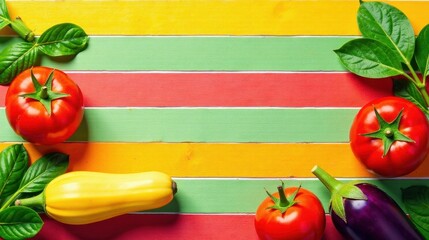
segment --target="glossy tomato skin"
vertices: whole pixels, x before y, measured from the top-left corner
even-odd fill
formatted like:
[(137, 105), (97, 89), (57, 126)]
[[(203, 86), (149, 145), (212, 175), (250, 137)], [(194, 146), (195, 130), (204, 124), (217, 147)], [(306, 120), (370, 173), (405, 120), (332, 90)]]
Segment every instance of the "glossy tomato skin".
[[(35, 88), (31, 78), (30, 69), (24, 71), (15, 78), (9, 87), (6, 96), (6, 116), (11, 126), (15, 132), (26, 140), (33, 143), (45, 145), (49, 145), (63, 142), (73, 135), (79, 126), (82, 120), (84, 112), (83, 105), (83, 96), (79, 87), (63, 72), (59, 70), (54, 70), (54, 77), (52, 81), (52, 91), (69, 94), (69, 96), (53, 100), (51, 104), (52, 109), (51, 115), (39, 101), (30, 98), (19, 96), (22, 94), (26, 94), (35, 92)], [(32, 71), (39, 83), (44, 85), (53, 69), (45, 67), (33, 67)]]
[[(315, 194), (301, 187), (295, 198), (296, 203), (285, 211), (283, 214), (278, 210), (267, 208), (273, 205), (273, 201), (268, 197), (260, 204), (256, 212), (254, 224), (260, 240), (318, 240), (322, 239), (324, 233), (326, 222), (325, 211), (320, 201)], [(298, 188), (294, 187), (283, 189), (287, 197), (291, 195)], [(273, 196), (279, 199), (279, 193), (274, 193)]]
[[(361, 108), (354, 120), (350, 132), (350, 145), (353, 152), (357, 159), (363, 163), (369, 171), (384, 177), (396, 177), (408, 174), (415, 170), (424, 160), (429, 149), (429, 126), (428, 121), (424, 113), (415, 105), (411, 102), (402, 98), (396, 97), (383, 97), (370, 102)], [(363, 134), (377, 131), (380, 127), (375, 114), (374, 107), (387, 122), (393, 121), (402, 109), (402, 117), (399, 123), (399, 132), (413, 140), (415, 142), (395, 141), (386, 155), (383, 156), (384, 147), (381, 139), (361, 135)]]

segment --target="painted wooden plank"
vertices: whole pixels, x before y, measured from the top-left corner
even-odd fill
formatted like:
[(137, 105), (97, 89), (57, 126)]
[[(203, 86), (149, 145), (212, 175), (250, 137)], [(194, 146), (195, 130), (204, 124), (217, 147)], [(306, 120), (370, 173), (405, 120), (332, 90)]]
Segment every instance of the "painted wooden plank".
[[(70, 155), (70, 162), (69, 171), (76, 171), (81, 170), (116, 173), (138, 172), (152, 170), (162, 171), (176, 177), (270, 177), (274, 178), (289, 177), (314, 177), (310, 171), (314, 165), (321, 165), (330, 170), (331, 174), (338, 177), (374, 177), (374, 175), (368, 172), (353, 155), (348, 143), (339, 144), (335, 143), (327, 144), (264, 144), (252, 143), (240, 144), (236, 143), (218, 144), (190, 143), (128, 143), (84, 142), (82, 143), (67, 143), (50, 146), (39, 146), (25, 143), (25, 147), (29, 153), (32, 161), (37, 160), (41, 155), (54, 151), (63, 152)], [(419, 168), (409, 175), (409, 177), (429, 177), (429, 155)], [(0, 143), (1, 150), (10, 145), (10, 143)]]
[[(70, 141), (134, 142), (327, 142), (348, 142), (348, 131), (358, 109), (346, 108), (337, 109), (327, 108), (86, 108), (81, 125)], [(4, 108), (0, 108), (0, 141), (23, 141), (20, 137), (15, 134), (7, 122), (4, 112)]]
[[(260, 1), (254, 4), (249, 4), (247, 0), (222, 1), (218, 0), (212, 1), (189, 0), (175, 1), (155, 1), (145, 0), (141, 1), (125, 0), (118, 1), (102, 0), (71, 1), (27, 0), (8, 0), (7, 3), (12, 16), (20, 15), (30, 28), (35, 30), (38, 34), (55, 24), (63, 22), (73, 22), (82, 26), (88, 33), (98, 35), (259, 35), (358, 35), (359, 33), (356, 22), (356, 13), (359, 5), (359, 1), (351, 0), (286, 1), (282, 0)], [(401, 9), (411, 20), (417, 31), (424, 27), (429, 21), (426, 11), (429, 7), (429, 2), (425, 1), (389, 0), (387, 2)]]
[[(164, 207), (149, 211), (153, 212), (178, 213), (198, 213), (202, 214), (209, 213), (254, 213), (262, 200), (266, 198), (265, 188), (274, 193), (280, 183), (279, 179), (256, 179), (248, 178), (244, 179), (234, 178), (173, 178), (177, 182), (178, 190), (173, 201)], [(421, 178), (419, 179), (363, 179), (366, 181), (375, 184), (385, 191), (402, 207), (401, 194), (401, 188), (405, 188), (413, 185), (429, 185), (429, 180)], [(319, 180), (312, 178), (283, 178), (286, 186), (298, 186), (300, 185), (316, 194), (325, 208), (326, 213), (328, 213), (329, 205), (329, 195), (328, 191)], [(352, 179), (339, 179), (346, 182)]]
[[(36, 240), (55, 240), (59, 239), (64, 240), (103, 240), (107, 239), (114, 240), (145, 239), (168, 240), (174, 239), (179, 240), (200, 240), (237, 239), (258, 240), (254, 226), (254, 214), (239, 215), (215, 214), (202, 215), (188, 214), (128, 214), (97, 223), (76, 226), (61, 224), (43, 215), (44, 226), (37, 236), (31, 239)], [(329, 215), (326, 215), (326, 226), (324, 236), (324, 240), (341, 240), (343, 239), (333, 225)]]
[[(88, 48), (70, 61), (56, 61), (46, 57), (42, 58), (41, 64), (64, 70), (103, 70), (112, 71), (116, 70), (131, 71), (345, 71), (333, 50), (342, 46), (351, 37), (233, 37), (229, 36), (209, 37), (182, 37), (128, 36), (114, 37), (110, 36), (91, 36)], [(14, 38), (2, 38), (2, 42), (18, 41)], [(1, 44), (0, 49), (9, 45)]]
[[(392, 85), (390, 79), (366, 79), (350, 73), (338, 73), (334, 72), (324, 73), (303, 72), (299, 73), (284, 72), (270, 73), (205, 72), (201, 73), (193, 72), (174, 73), (168, 72), (151, 73), (147, 72), (107, 72), (98, 71), (84, 72), (68, 71), (69, 75), (80, 87), (84, 95), (84, 102), (87, 107), (234, 107), (359, 107), (376, 98), (392, 95)], [(0, 100), (5, 98), (7, 87), (0, 87)], [(4, 106), (4, 101), (0, 101), (0, 106)]]

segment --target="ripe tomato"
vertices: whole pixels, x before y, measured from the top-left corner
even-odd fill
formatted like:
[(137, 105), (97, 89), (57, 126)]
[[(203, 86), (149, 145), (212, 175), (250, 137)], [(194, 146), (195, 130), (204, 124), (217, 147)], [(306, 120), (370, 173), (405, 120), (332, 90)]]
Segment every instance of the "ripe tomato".
[(15, 78), (9, 87), (6, 96), (6, 115), (9, 122), (15, 132), (29, 142), (46, 145), (59, 143), (68, 139), (78, 128), (83, 117), (83, 97), (80, 89), (64, 72), (45, 67), (35, 67), (24, 71)]
[(387, 177), (396, 177), (408, 174), (416, 169), (423, 161), (429, 150), (429, 126), (428, 121), (425, 115), (416, 105), (409, 101), (398, 97), (383, 97), (370, 102), (361, 108), (354, 120), (350, 132), (350, 142), (351, 148), (355, 156), (365, 165), (367, 169), (379, 175)]
[(269, 196), (260, 204), (256, 212), (254, 224), (257, 234), (261, 240), (320, 240), (323, 236), (326, 224), (325, 211), (319, 199), (311, 192), (305, 189), (293, 187), (284, 189), (284, 184), (278, 187), (278, 192), (271, 194), (267, 192)]

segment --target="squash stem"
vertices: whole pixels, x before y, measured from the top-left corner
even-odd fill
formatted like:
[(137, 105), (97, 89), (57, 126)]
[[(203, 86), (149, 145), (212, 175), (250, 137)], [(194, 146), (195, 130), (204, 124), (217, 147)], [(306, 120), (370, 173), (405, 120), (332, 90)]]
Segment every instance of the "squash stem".
[(36, 207), (43, 207), (43, 209), (45, 205), (45, 201), (44, 192), (40, 193), (40, 194), (33, 197), (21, 199), (16, 200), (15, 203), (16, 206)]
[(177, 183), (174, 181), (172, 181), (172, 187), (173, 195), (177, 193), (178, 189), (177, 187)]

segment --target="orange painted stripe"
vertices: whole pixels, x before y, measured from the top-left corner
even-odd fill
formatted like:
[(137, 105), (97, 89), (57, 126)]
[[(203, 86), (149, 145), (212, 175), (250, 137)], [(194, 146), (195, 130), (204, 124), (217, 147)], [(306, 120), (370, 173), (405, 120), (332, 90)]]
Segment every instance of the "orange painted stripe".
[[(89, 143), (67, 143), (51, 146), (40, 146), (25, 144), (33, 162), (43, 154), (49, 152), (58, 151), (70, 154), (70, 171), (83, 170), (106, 172), (123, 172), (121, 173), (155, 170), (163, 171), (175, 177), (277, 177), (281, 178), (288, 177), (314, 177), (310, 171), (316, 164), (328, 169), (333, 176), (340, 177), (374, 177), (354, 157), (347, 143), (339, 144), (305, 144), (270, 144), (246, 143), (242, 144), (230, 143), (215, 144), (195, 143), (111, 143), (93, 142)], [(426, 160), (420, 167), (408, 176), (417, 177), (429, 177), (429, 160)], [(0, 143), (1, 150), (10, 144)]]

